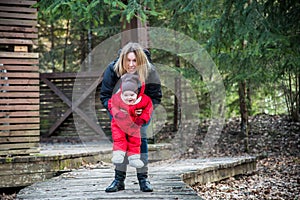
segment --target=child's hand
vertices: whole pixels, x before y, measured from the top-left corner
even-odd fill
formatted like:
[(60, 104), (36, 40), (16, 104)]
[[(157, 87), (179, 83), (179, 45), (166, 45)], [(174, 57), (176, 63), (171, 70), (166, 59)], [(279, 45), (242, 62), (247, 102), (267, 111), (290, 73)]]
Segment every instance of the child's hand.
[(141, 126), (146, 122), (142, 119), (140, 118), (137, 118), (134, 122), (136, 125)]
[(135, 112), (136, 115), (138, 116), (142, 114), (143, 109), (136, 109)]

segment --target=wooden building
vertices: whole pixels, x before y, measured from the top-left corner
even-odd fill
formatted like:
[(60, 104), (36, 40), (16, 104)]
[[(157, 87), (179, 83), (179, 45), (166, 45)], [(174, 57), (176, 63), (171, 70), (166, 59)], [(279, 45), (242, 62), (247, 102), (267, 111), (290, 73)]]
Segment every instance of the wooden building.
[(40, 132), (39, 105), (39, 78), (38, 53), (34, 53), (33, 50), (38, 38), (37, 19), (37, 9), (32, 6), (38, 1), (34, 0), (1, 0), (0, 3), (0, 156), (26, 155), (39, 152), (39, 136)]

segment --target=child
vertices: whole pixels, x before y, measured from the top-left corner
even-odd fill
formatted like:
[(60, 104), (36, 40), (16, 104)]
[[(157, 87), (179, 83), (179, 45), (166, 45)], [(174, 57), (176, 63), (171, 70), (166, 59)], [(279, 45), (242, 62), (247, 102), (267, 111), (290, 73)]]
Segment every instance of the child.
[[(111, 122), (111, 126), (113, 143), (113, 153), (112, 162), (115, 164), (122, 164), (124, 159), (126, 152), (128, 157), (129, 165), (136, 168), (140, 168), (144, 166), (144, 164), (140, 158), (140, 150), (141, 142), (140, 129), (142, 125), (146, 123), (150, 120), (153, 109), (152, 102), (148, 96), (144, 94), (145, 84), (140, 83), (138, 75), (134, 74), (126, 73), (121, 78), (122, 82), (121, 83), (120, 90), (115, 94), (111, 98), (108, 103), (108, 109), (113, 117)], [(135, 111), (141, 109), (143, 110), (141, 114), (137, 115)]]

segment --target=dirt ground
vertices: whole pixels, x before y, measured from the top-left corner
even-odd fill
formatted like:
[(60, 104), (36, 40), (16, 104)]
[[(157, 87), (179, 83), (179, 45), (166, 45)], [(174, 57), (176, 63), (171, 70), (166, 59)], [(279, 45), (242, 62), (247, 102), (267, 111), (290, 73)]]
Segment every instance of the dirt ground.
[[(239, 128), (239, 120), (232, 119), (226, 124), (215, 151), (209, 156), (226, 156), (249, 155), (256, 155), (258, 158), (257, 167), (257, 171), (251, 174), (233, 177), (214, 183), (210, 183), (202, 185), (198, 184), (192, 186), (202, 198), (211, 200), (228, 199), (232, 200), (251, 199), (274, 199), (283, 200), (287, 199), (292, 200), (300, 199), (300, 159), (299, 155), (300, 145), (300, 122), (290, 122), (285, 116), (258, 115), (250, 119), (250, 129), (248, 138), (240, 133)], [(195, 146), (195, 153), (186, 156), (195, 157), (200, 150)], [(248, 140), (248, 153), (245, 153), (245, 145)]]

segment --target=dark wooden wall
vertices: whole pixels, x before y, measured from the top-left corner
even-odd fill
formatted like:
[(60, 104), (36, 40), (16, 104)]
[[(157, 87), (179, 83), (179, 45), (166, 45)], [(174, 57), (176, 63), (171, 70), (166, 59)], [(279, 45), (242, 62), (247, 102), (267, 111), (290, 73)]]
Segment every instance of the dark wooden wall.
[(39, 152), (39, 85), (38, 60), (39, 54), (33, 52), (33, 48), (38, 36), (36, 27), (37, 23), (37, 9), (31, 7), (37, 1), (25, 0), (1, 0), (0, 3), (0, 156), (5, 156), (27, 154)]

